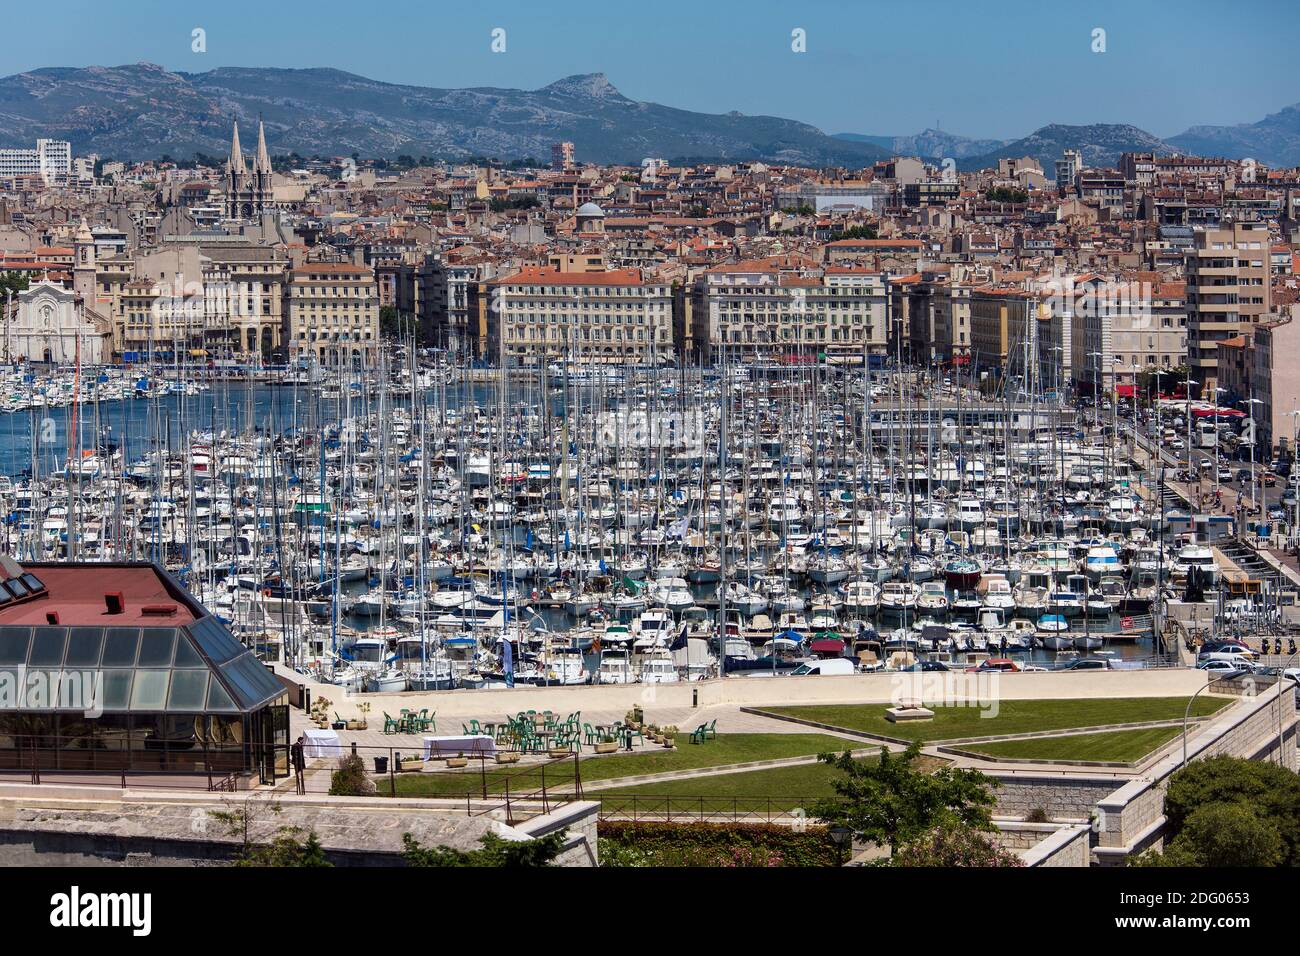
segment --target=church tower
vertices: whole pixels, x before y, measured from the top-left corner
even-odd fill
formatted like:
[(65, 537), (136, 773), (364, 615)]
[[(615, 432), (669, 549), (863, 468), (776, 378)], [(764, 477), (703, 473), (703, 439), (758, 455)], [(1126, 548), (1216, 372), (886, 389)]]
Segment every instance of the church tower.
[(258, 144), (251, 174), (246, 164), (240, 143), (237, 120), (233, 129), (231, 150), (226, 169), (226, 217), (232, 219), (254, 219), (270, 208), (272, 193), (272, 175), (271, 164), (265, 141), (264, 126), (259, 121)]
[(73, 291), (82, 298), (84, 305), (94, 308), (96, 300), (96, 258), (94, 237), (84, 217), (74, 238)]

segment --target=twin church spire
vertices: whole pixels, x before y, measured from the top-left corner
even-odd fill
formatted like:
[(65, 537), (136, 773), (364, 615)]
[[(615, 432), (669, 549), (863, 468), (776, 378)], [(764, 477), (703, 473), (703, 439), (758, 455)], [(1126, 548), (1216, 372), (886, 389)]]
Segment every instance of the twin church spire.
[(249, 219), (258, 217), (273, 207), (272, 169), (265, 139), (264, 125), (259, 119), (258, 141), (251, 172), (248, 170), (240, 143), (237, 120), (234, 124), (230, 155), (226, 170), (226, 216), (232, 219)]

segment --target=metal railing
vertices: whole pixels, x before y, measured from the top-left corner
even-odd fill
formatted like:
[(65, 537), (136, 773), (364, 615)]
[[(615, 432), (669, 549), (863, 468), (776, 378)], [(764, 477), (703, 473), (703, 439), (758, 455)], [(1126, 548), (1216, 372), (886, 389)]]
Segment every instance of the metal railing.
[(590, 793), (584, 799), (600, 802), (600, 819), (636, 822), (759, 822), (771, 824), (796, 825), (809, 819), (808, 810), (818, 798), (758, 796), (713, 796), (612, 794)]
[(141, 749), (128, 749), (95, 745), (95, 738), (42, 735), (2, 735), (0, 739), (0, 781), (20, 781), (29, 785), (86, 786), (119, 786), (124, 789), (132, 785), (154, 789), (233, 792), (239, 788), (240, 779), (256, 773), (248, 764), (256, 765), (264, 750), (256, 746), (247, 746), (237, 750), (210, 750), (168, 743)]

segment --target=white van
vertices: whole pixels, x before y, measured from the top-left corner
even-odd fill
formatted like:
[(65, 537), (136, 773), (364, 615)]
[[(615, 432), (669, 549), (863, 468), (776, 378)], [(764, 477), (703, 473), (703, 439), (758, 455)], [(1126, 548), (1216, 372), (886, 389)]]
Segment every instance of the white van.
[(805, 662), (790, 672), (790, 676), (815, 675), (850, 675), (855, 673), (855, 661), (845, 658), (832, 658)]

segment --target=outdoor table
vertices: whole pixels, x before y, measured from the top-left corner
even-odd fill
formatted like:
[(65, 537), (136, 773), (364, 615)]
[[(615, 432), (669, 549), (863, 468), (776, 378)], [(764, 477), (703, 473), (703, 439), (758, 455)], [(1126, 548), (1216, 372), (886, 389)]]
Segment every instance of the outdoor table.
[(496, 752), (495, 738), (484, 734), (479, 735), (423, 736), (425, 760), (440, 756), (463, 754), (480, 754), (491, 756)]
[(304, 731), (303, 750), (304, 759), (329, 758), (342, 756), (343, 750), (338, 733), (331, 729), (310, 728)]

